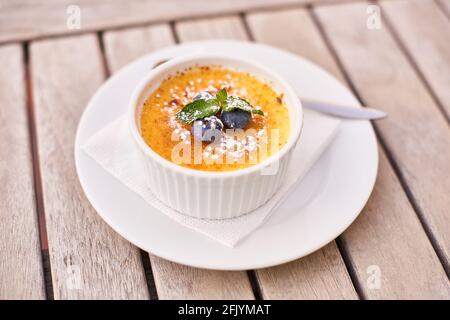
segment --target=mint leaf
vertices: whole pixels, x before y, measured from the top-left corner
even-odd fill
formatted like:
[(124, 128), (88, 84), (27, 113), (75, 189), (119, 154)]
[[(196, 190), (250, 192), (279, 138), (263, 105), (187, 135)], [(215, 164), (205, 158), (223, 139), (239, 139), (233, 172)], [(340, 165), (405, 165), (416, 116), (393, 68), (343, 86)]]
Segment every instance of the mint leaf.
[(264, 112), (262, 110), (256, 109), (252, 109), (252, 113), (254, 114), (258, 114), (259, 115), (264, 116)]
[(227, 102), (226, 101), (228, 96), (226, 89), (222, 89), (216, 93), (216, 98), (221, 106), (222, 105)]
[(222, 109), (226, 112), (233, 111), (231, 110), (237, 109), (244, 110), (242, 111), (252, 112), (253, 108), (251, 106), (249, 102), (242, 98), (235, 96), (229, 96), (227, 99), (227, 103), (225, 107)]
[(207, 100), (201, 99), (200, 100), (196, 100), (192, 102), (185, 105), (182, 110), (177, 113), (176, 116), (178, 119), (188, 124), (189, 124), (198, 119), (211, 116), (217, 113), (220, 109), (216, 99), (211, 99)]
[(264, 115), (264, 114), (261, 110), (253, 108), (248, 101), (242, 98), (235, 96), (229, 96), (226, 101), (226, 105), (222, 107), (223, 111), (225, 112), (229, 112), (234, 110), (235, 109), (239, 109), (253, 114)]

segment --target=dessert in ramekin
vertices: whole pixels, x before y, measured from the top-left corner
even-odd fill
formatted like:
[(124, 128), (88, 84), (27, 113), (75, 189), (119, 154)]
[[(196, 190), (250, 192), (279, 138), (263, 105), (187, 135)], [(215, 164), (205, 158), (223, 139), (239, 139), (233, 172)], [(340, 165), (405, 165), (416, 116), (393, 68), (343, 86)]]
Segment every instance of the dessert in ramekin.
[(196, 54), (171, 60), (152, 70), (137, 88), (130, 102), (129, 118), (132, 137), (136, 143), (145, 169), (143, 173), (151, 190), (160, 201), (179, 212), (193, 217), (207, 219), (226, 219), (246, 214), (267, 202), (279, 188), (284, 178), (292, 151), (300, 136), (303, 120), (301, 103), (290, 85), (264, 66), (235, 57), (204, 54)]

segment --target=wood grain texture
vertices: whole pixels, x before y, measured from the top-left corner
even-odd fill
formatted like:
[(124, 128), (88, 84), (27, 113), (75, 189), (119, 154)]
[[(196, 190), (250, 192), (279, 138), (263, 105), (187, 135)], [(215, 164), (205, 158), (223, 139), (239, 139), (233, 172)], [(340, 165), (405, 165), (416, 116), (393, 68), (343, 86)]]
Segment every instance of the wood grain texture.
[[(379, 172), (378, 179), (369, 201), (360, 216), (341, 237), (356, 272), (365, 297), (372, 299), (450, 299), (450, 284), (443, 268), (422, 228), (419, 220), (414, 215), (414, 211), (400, 185), (397, 178), (384, 153), (380, 151)], [(376, 279), (378, 272), (380, 281), (378, 286)]]
[(159, 258), (155, 256), (151, 256), (152, 265), (159, 299), (229, 299), (233, 300), (248, 299), (254, 299), (254, 297), (247, 274), (239, 271), (235, 272), (208, 270), (190, 267), (178, 264)]
[(205, 40), (213, 38), (218, 39), (228, 39), (243, 40), (247, 39), (247, 35), (238, 16), (230, 16), (228, 17), (224, 17), (204, 19), (184, 21), (175, 24), (175, 29), (180, 40), (184, 41), (201, 40)]
[(94, 34), (63, 39), (32, 42), (31, 47), (32, 81), (34, 94), (37, 132), (45, 211), (49, 242), (49, 250), (55, 299), (145, 299), (149, 297), (139, 250), (115, 233), (97, 214), (86, 199), (76, 176), (73, 151), (76, 128), (81, 114), (88, 100), (105, 78), (97, 38)]
[[(253, 293), (246, 272), (226, 272), (206, 270), (189, 267), (178, 264), (150, 255), (150, 259), (157, 292), (160, 299), (254, 299)], [(130, 29), (123, 31), (114, 31), (106, 33), (104, 38), (105, 50), (108, 63), (111, 67), (111, 72), (115, 72), (121, 67), (134, 59), (151, 51), (175, 43), (169, 25), (157, 25), (146, 28)]]
[(366, 104), (378, 107), (388, 113), (388, 118), (375, 124), (396, 165), (400, 175), (405, 182), (419, 214), (430, 232), (441, 255), (443, 261), (448, 271), (450, 255), (450, 217), (449, 213), (450, 199), (448, 195), (450, 188), (450, 177), (448, 173), (450, 160), (450, 128), (422, 82), (385, 27), (378, 30), (369, 30), (366, 26), (366, 4), (360, 3), (316, 8), (316, 13), (330, 41), (353, 84)]
[[(246, 19), (253, 37), (256, 41), (266, 43), (273, 46), (282, 48), (291, 52), (299, 55), (314, 62), (332, 74), (341, 81), (345, 81), (336, 63), (330, 54), (318, 30), (314, 24), (307, 11), (303, 9), (293, 9), (269, 13), (264, 12), (245, 15)], [(276, 29), (273, 25), (277, 25)]]
[(308, 256), (293, 262), (270, 268), (256, 270), (257, 279), (261, 289), (261, 293), (264, 299), (309, 299), (313, 300), (320, 299), (357, 299), (358, 297), (353, 287), (350, 279), (346, 271), (340, 253), (334, 241), (321, 249)]
[(409, 1), (402, 0), (398, 1), (393, 1), (381, 2), (383, 12), (390, 22), (394, 27), (396, 33), (412, 57), (431, 88), (434, 92), (443, 107), (447, 117), (450, 118), (450, 21), (445, 15), (434, 1), (408, 0)]
[(33, 180), (32, 159), (30, 139), (28, 128), (23, 54), (21, 46), (17, 45), (0, 46), (0, 173), (0, 288), (0, 300), (7, 299), (45, 299), (44, 282), (41, 254), (40, 250), (38, 226)]
[(104, 44), (106, 57), (110, 72), (113, 73), (117, 71), (126, 64), (141, 56), (149, 53), (154, 50), (170, 45), (174, 44), (172, 33), (169, 25), (164, 24), (145, 28), (126, 29), (122, 30), (106, 32), (104, 34)]
[[(283, 297), (293, 299), (305, 299), (317, 297), (333, 299), (344, 298), (356, 298), (356, 294), (336, 245), (332, 244), (325, 249), (321, 250), (315, 254), (285, 265), (279, 268), (270, 268), (263, 270), (257, 270), (256, 273), (264, 298), (279, 298)], [(235, 17), (231, 17), (226, 19), (196, 21), (195, 24), (190, 22), (176, 24), (176, 30), (181, 41), (190, 41), (209, 38), (228, 38), (243, 39), (248, 39), (242, 20)], [(203, 28), (202, 34), (198, 34), (196, 26)], [(329, 283), (329, 286), (324, 286), (323, 283)]]
[[(17, 0), (0, 2), (0, 42), (16, 40), (25, 40), (52, 35), (69, 34), (144, 23), (168, 21), (183, 18), (242, 12), (246, 10), (277, 7), (298, 4), (338, 2), (347, 0), (280, 0), (276, 1), (270, 0), (216, 0), (212, 2), (205, 0), (169, 0), (165, 1), (153, 0), (130, 0), (126, 1), (118, 0), (99, 1), (95, 0)], [(77, 5), (80, 11), (80, 29), (67, 28), (67, 20), (73, 16), (74, 11), (68, 6)]]
[[(390, 298), (431, 297), (442, 298), (448, 296), (448, 289), (445, 285), (445, 274), (417, 218), (402, 189), (400, 184), (386, 158), (383, 150), (379, 150), (380, 156), (380, 166), (375, 189), (364, 210), (356, 221), (341, 237), (346, 252), (357, 275), (358, 286), (362, 291), (363, 296), (369, 298)], [(250, 28), (256, 40), (271, 44), (275, 44), (299, 54), (324, 67), (339, 79), (343, 79), (342, 74), (321, 36), (320, 32), (309, 14), (304, 10), (292, 10), (284, 12), (253, 14), (247, 17)], [(382, 272), (382, 283), (379, 289), (374, 290), (368, 280), (370, 275), (366, 269), (372, 265), (378, 265)], [(283, 28), (278, 30), (268, 27), (277, 21), (283, 21)], [(281, 283), (278, 287), (272, 284), (275, 297), (286, 285)], [(270, 282), (270, 278), (259, 276), (260, 282)]]

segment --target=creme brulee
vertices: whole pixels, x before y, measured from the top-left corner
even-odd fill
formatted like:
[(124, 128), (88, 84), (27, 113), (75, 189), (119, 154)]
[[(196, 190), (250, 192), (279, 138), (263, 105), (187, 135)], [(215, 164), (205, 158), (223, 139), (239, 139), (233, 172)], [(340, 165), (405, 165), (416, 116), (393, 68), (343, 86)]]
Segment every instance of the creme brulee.
[[(142, 135), (145, 141), (150, 148), (165, 159), (191, 169), (210, 171), (225, 171), (241, 169), (257, 164), (273, 154), (283, 147), (287, 141), (290, 131), (289, 111), (283, 100), (283, 96), (275, 91), (269, 84), (248, 73), (218, 66), (200, 66), (190, 68), (166, 78), (154, 92), (146, 100), (143, 107), (140, 126)], [(236, 130), (230, 130), (224, 127), (222, 137), (210, 142), (195, 141), (192, 132), (193, 123), (184, 123), (176, 115), (201, 92), (207, 92), (216, 95), (221, 89), (225, 89), (228, 96), (235, 96), (244, 99), (256, 110), (260, 110), (263, 114), (251, 114), (251, 118), (245, 128)], [(221, 110), (215, 115), (220, 118)]]

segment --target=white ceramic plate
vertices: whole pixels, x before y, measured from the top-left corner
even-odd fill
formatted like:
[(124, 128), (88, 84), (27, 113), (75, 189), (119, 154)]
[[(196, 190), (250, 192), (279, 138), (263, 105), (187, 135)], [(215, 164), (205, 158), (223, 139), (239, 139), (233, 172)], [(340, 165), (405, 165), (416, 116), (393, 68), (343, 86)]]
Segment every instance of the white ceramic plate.
[(349, 90), (332, 76), (316, 65), (295, 55), (265, 45), (234, 41), (209, 41), (190, 43), (169, 47), (145, 56), (122, 69), (109, 79), (97, 92), (89, 103), (80, 120), (75, 143), (75, 159), (79, 179), (88, 199), (103, 219), (122, 236), (139, 247), (153, 254), (172, 261), (196, 267), (225, 270), (241, 270), (267, 267), (287, 262), (304, 256), (322, 247), (337, 237), (354, 221), (366, 203), (375, 183), (378, 161), (376, 138), (369, 121), (345, 121), (334, 141), (295, 190), (273, 214), (266, 223), (234, 248), (229, 248), (178, 224), (152, 207), (106, 172), (80, 149), (90, 136), (110, 122), (126, 112), (128, 101), (134, 88), (157, 62), (184, 54), (202, 51), (213, 53), (240, 53), (243, 58), (253, 59), (276, 71), (292, 84), (300, 96), (357, 106), (358, 102)]

